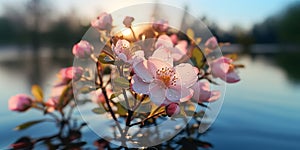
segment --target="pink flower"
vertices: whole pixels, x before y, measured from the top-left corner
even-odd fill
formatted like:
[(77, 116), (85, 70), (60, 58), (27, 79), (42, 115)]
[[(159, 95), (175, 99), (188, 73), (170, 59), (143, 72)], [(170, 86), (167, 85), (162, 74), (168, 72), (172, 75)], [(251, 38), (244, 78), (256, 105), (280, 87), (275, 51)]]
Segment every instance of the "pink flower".
[(191, 89), (193, 90), (193, 94), (192, 99), (199, 103), (206, 102), (211, 102), (215, 101), (220, 98), (220, 93), (221, 95), (220, 91), (212, 91), (210, 90), (210, 86), (208, 82), (198, 82), (192, 86)]
[(173, 103), (169, 104), (167, 107), (166, 105), (166, 110), (165, 110), (168, 116), (170, 117), (176, 115), (178, 115), (180, 112), (180, 108), (178, 103)]
[(51, 98), (47, 100), (46, 104), (47, 108), (47, 112), (52, 112), (57, 109), (59, 101), (59, 97), (51, 97)]
[(140, 50), (133, 52), (130, 47), (130, 43), (126, 40), (118, 40), (115, 46), (113, 45), (112, 47), (114, 52), (117, 56), (117, 57), (125, 62), (132, 64), (135, 64), (139, 62), (144, 60), (144, 51)]
[(109, 14), (105, 12), (102, 13), (97, 17), (98, 18), (92, 21), (91, 22), (92, 27), (93, 27), (100, 30), (106, 30), (110, 31), (112, 27), (112, 22), (113, 20), (111, 14)]
[(205, 43), (205, 47), (206, 47), (212, 50), (216, 49), (218, 46), (218, 42), (216, 38), (217, 37), (212, 36), (214, 37), (209, 38)]
[(59, 71), (59, 77), (63, 80), (61, 81), (65, 82), (69, 81), (73, 79), (75, 81), (79, 80), (81, 77), (83, 73), (83, 69), (80, 67), (67, 67), (69, 68), (64, 68)]
[(154, 22), (152, 26), (154, 30), (156, 30), (158, 32), (163, 32), (167, 31), (168, 27), (168, 21), (164, 20), (159, 20), (155, 22)]
[(75, 56), (79, 58), (86, 58), (91, 57), (89, 56), (93, 53), (93, 49), (94, 49), (92, 45), (88, 42), (84, 40), (81, 40), (80, 42), (74, 45), (72, 51), (74, 56)]
[(21, 112), (25, 111), (31, 107), (32, 101), (32, 100), (28, 95), (24, 94), (19, 94), (14, 96), (9, 99), (8, 106), (10, 110), (15, 111)]
[(180, 60), (185, 54), (186, 56), (187, 51), (187, 47), (188, 45), (187, 41), (183, 40), (179, 41), (176, 41), (177, 45), (175, 45), (175, 48), (173, 43), (174, 39), (172, 40), (169, 36), (165, 35), (160, 35), (155, 44), (155, 48), (157, 49), (162, 48), (166, 48), (170, 49), (172, 57), (176, 61)]
[(197, 74), (194, 70), (194, 68), (191, 64), (185, 63), (180, 64), (174, 67), (173, 66), (173, 60), (169, 50), (161, 48), (155, 51), (151, 57), (147, 60), (142, 61), (133, 67), (135, 74), (132, 79), (132, 87), (135, 92), (143, 94), (149, 94), (151, 101), (157, 105), (165, 105), (165, 102), (171, 101), (172, 102), (179, 102), (181, 98), (183, 98), (190, 94), (190, 90), (189, 89), (192, 85), (196, 83), (197, 79)]
[(240, 81), (240, 79), (236, 72), (235, 73), (234, 68), (232, 64), (231, 65), (232, 61), (230, 58), (222, 57), (219, 58), (215, 60), (210, 64), (212, 75), (217, 78), (220, 78), (228, 83), (234, 83)]
[(123, 25), (124, 23), (125, 27), (130, 28), (132, 24), (132, 23), (134, 20), (134, 18), (129, 16), (126, 16), (124, 20), (123, 21)]

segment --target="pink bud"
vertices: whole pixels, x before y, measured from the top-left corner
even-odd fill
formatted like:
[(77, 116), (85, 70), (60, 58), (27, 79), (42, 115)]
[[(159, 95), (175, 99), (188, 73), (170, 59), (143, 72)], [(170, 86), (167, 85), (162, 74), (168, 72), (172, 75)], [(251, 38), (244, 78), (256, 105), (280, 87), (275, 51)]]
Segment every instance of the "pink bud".
[(113, 20), (111, 14), (109, 14), (105, 12), (101, 13), (97, 18), (98, 19), (96, 19), (91, 22), (92, 27), (93, 27), (100, 30), (106, 30), (110, 31), (112, 27), (112, 22)]
[(155, 22), (154, 22), (152, 26), (154, 27), (152, 28), (158, 32), (166, 32), (168, 28), (168, 21), (164, 20), (159, 20)]
[(123, 25), (124, 23), (125, 27), (130, 28), (132, 24), (132, 23), (134, 20), (134, 18), (129, 16), (126, 16), (124, 20), (123, 21)]
[(16, 149), (33, 149), (34, 143), (33, 143), (31, 138), (27, 137), (22, 137), (19, 139), (14, 143), (10, 145), (11, 148)]
[(213, 50), (217, 48), (218, 46), (218, 42), (216, 38), (217, 37), (212, 36), (214, 37), (209, 38), (205, 43), (205, 46), (210, 49)]
[(24, 94), (19, 94), (15, 96), (14, 96), (9, 99), (9, 109), (13, 111), (17, 111), (21, 112), (25, 111), (31, 107), (32, 101), (32, 100), (28, 95)]
[(169, 117), (174, 116), (172, 115), (176, 115), (180, 113), (180, 109), (179, 104), (175, 103), (172, 103), (167, 106), (166, 107), (166, 112)]
[(59, 71), (59, 74), (63, 81), (68, 81), (73, 79), (75, 81), (79, 80), (81, 77), (83, 73), (83, 69), (80, 67), (67, 67), (69, 68), (64, 68)]
[(72, 51), (74, 56), (75, 56), (79, 58), (85, 58), (90, 57), (90, 56), (93, 52), (93, 46), (88, 42), (84, 40), (81, 40), (80, 42), (74, 45)]
[(240, 79), (236, 72), (235, 72), (233, 68), (231, 68), (232, 64), (232, 59), (224, 57), (221, 57), (215, 60), (210, 64), (212, 75), (217, 78), (219, 78), (227, 82), (228, 83), (235, 83), (239, 81), (240, 81)]
[(191, 87), (193, 91), (193, 95), (192, 99), (193, 99), (199, 103), (206, 102), (212, 102), (218, 100), (220, 97), (220, 93), (221, 95), (220, 91), (212, 91), (210, 90), (210, 86), (208, 82), (198, 82)]

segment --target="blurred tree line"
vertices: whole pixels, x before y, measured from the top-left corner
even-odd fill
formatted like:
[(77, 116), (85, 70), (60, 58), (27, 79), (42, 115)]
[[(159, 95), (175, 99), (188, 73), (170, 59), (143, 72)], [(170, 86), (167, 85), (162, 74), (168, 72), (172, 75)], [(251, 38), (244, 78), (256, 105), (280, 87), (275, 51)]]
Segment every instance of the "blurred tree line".
[(231, 30), (227, 31), (222, 30), (218, 25), (212, 22), (209, 22), (207, 18), (203, 17), (202, 19), (207, 25), (210, 29), (213, 34), (217, 36), (219, 40), (224, 42), (239, 43), (245, 46), (248, 46), (255, 43), (260, 44), (272, 44), (276, 43), (283, 44), (296, 44), (300, 43), (300, 21), (299, 23), (300, 17), (300, 2), (295, 2), (287, 7), (282, 11), (267, 18), (262, 22), (256, 24), (248, 31), (243, 30), (240, 26), (233, 26)]
[[(89, 26), (81, 26), (79, 22), (79, 18), (71, 13), (68, 15), (58, 17), (54, 20), (49, 19), (51, 14), (55, 11), (48, 5), (47, 1), (35, 0), (31, 0), (26, 5), (25, 9), (23, 10), (9, 6), (4, 10), (4, 15), (0, 17), (0, 45), (15, 44), (26, 44), (37, 45), (38, 48), (41, 45), (46, 44), (55, 48), (61, 47), (66, 48), (70, 48), (75, 43), (79, 41)], [(300, 23), (300, 3), (295, 3), (286, 8), (284, 11), (277, 14), (266, 19), (262, 22), (254, 25), (251, 30), (247, 31), (238, 26), (234, 26), (230, 31), (225, 31), (213, 22), (204, 17), (200, 19), (208, 26), (214, 35), (216, 35), (219, 40), (223, 42), (239, 43), (245, 46), (248, 46), (254, 43), (300, 43), (300, 29), (299, 31)], [(196, 22), (191, 25), (193, 26), (197, 26)]]
[(72, 12), (68, 15), (63, 16), (55, 17), (55, 19), (51, 18), (55, 11), (49, 5), (48, 1), (36, 0), (31, 0), (26, 4), (24, 8), (18, 8), (11, 6), (6, 6), (4, 11), (4, 15), (0, 16), (0, 45), (16, 44), (19, 45), (29, 45), (33, 46), (33, 49), (38, 49), (42, 45), (53, 46), (51, 47), (58, 48), (62, 47), (65, 48), (70, 48), (75, 43), (79, 41), (88, 28), (80, 25), (78, 17), (72, 14)]

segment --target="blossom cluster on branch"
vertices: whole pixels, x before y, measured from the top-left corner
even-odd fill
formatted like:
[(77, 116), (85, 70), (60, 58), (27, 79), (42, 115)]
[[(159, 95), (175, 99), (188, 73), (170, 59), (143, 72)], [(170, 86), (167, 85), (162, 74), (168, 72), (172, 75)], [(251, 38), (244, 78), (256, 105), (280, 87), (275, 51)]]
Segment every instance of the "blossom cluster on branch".
[[(72, 111), (75, 106), (74, 97), (83, 94), (89, 94), (91, 99), (87, 102), (92, 102), (96, 104), (92, 111), (97, 114), (103, 114), (107, 113), (114, 120), (119, 133), (122, 146), (126, 146), (126, 142), (130, 127), (138, 125), (142, 127), (149, 124), (155, 124), (157, 118), (164, 117), (168, 117), (175, 118), (180, 116), (203, 117), (203, 111), (197, 113), (196, 106), (208, 107), (207, 103), (213, 102), (220, 99), (222, 92), (215, 90), (211, 90), (211, 84), (218, 85), (218, 81), (222, 80), (228, 83), (235, 83), (241, 80), (235, 70), (243, 65), (234, 65), (235, 55), (231, 55), (207, 59), (206, 56), (211, 54), (218, 49), (218, 42), (215, 36), (206, 40), (204, 44), (204, 49), (200, 49), (199, 45), (202, 40), (200, 37), (196, 38), (192, 30), (188, 28), (187, 35), (180, 31), (175, 30), (168, 25), (168, 21), (164, 20), (159, 20), (155, 22), (146, 24), (141, 28), (142, 32), (136, 32), (133, 27), (134, 17), (126, 16), (123, 21), (124, 27), (131, 31), (131, 36), (122, 35), (122, 32), (114, 32), (113, 18), (111, 14), (105, 13), (101, 13), (95, 20), (91, 21), (91, 26), (99, 32), (100, 36), (100, 40), (105, 46), (101, 48), (99, 52), (95, 51), (96, 47), (87, 40), (82, 40), (74, 45), (72, 51), (76, 59), (90, 60), (96, 65), (96, 71), (95, 75), (91, 75), (88, 68), (77, 66), (61, 69), (58, 75), (58, 82), (54, 85), (51, 96), (47, 101), (44, 101), (43, 91), (37, 85), (33, 86), (32, 91), (33, 97), (23, 94), (19, 94), (12, 97), (9, 101), (9, 109), (13, 111), (24, 112), (31, 108), (41, 110), (44, 114), (52, 117), (54, 122), (58, 123), (60, 127), (58, 137), (62, 137), (62, 132), (66, 126), (71, 124)], [(78, 95), (74, 95), (73, 89), (77, 82), (88, 83), (94, 83), (94, 86), (82, 86), (79, 90)], [(85, 125), (83, 122), (82, 126), (70, 128), (69, 131), (76, 131), (80, 132), (81, 127)], [(125, 121), (125, 130), (120, 124), (122, 117)], [(77, 105), (86, 103), (78, 100)], [(148, 109), (143, 110), (142, 106), (149, 106)], [(30, 124), (41, 123), (38, 121)], [(66, 110), (70, 111), (66, 115)]]

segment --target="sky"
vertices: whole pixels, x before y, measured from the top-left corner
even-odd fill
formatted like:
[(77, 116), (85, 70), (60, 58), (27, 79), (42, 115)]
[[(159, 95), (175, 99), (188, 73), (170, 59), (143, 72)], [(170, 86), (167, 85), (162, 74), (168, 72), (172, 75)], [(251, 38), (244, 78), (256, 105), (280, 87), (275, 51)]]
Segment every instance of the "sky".
[[(95, 18), (97, 14), (103, 11), (112, 12), (124, 7), (136, 4), (157, 2), (169, 5), (183, 9), (186, 4), (189, 9), (189, 13), (195, 16), (206, 16), (210, 20), (217, 23), (217, 25), (226, 30), (231, 29), (234, 25), (238, 25), (246, 30), (251, 28), (253, 24), (258, 23), (262, 21), (269, 16), (282, 12), (286, 7), (294, 2), (296, 2), (299, 0), (75, 0), (50, 0), (48, 3), (53, 6), (56, 12), (60, 14), (67, 14), (71, 11), (77, 15), (82, 16), (83, 19), (88, 20)], [(11, 5), (17, 7), (24, 7), (24, 3), (29, 0), (0, 0), (0, 14), (2, 14), (2, 7), (7, 5)]]

